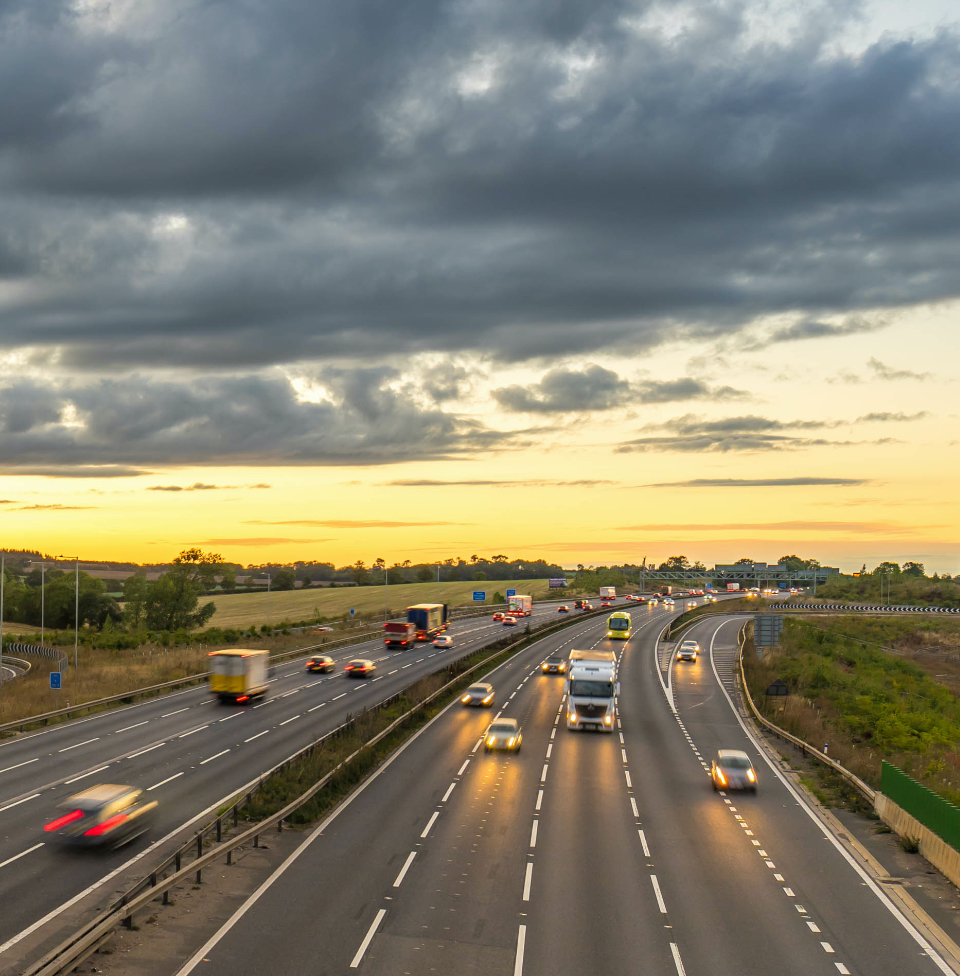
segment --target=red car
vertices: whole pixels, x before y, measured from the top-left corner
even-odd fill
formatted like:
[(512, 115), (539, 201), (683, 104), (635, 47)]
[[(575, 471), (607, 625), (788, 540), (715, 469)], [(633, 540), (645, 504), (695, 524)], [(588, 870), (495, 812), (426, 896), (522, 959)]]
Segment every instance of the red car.
[(501, 612), (495, 612), (491, 618), (495, 621), (502, 621), (505, 615)]

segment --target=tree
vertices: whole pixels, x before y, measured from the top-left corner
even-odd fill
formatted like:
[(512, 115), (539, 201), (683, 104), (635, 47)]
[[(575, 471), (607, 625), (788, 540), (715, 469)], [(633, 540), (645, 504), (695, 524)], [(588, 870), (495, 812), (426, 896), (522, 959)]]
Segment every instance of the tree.
[(501, 554), (496, 555), (492, 556), (492, 562), (497, 563), (507, 563), (509, 560), (507, 555)]
[(272, 588), (278, 590), (293, 590), (295, 587), (296, 577), (293, 571), (289, 569), (281, 569), (274, 576), (272, 582)]
[(221, 570), (220, 583), (221, 589), (225, 592), (233, 592), (236, 588), (236, 576), (235, 569), (231, 566), (226, 566)]
[(658, 571), (680, 571), (690, 569), (690, 564), (686, 556), (681, 555), (669, 557), (666, 562), (660, 564)]
[(357, 560), (351, 572), (352, 579), (358, 586), (369, 585), (370, 581), (369, 574), (365, 567), (363, 560)]
[(470, 561), (473, 565), (474, 564), (479, 561), (479, 556), (476, 554), (474, 554), (470, 556)]
[(433, 570), (430, 566), (424, 565), (418, 568), (416, 575), (419, 582), (428, 582), (432, 580), (434, 575)]
[(750, 558), (745, 557), (738, 559), (734, 565), (740, 565), (753, 566), (754, 560)]
[(385, 570), (386, 564), (385, 560), (381, 557), (378, 557), (373, 564), (373, 568), (381, 571)]
[(137, 573), (127, 578), (123, 586), (124, 601), (123, 618), (129, 629), (136, 631), (144, 627), (146, 622), (149, 584), (144, 573)]
[(204, 591), (212, 589), (223, 564), (223, 558), (217, 553), (205, 553), (197, 547), (181, 552), (167, 572), (147, 589), (145, 622), (151, 630), (165, 630), (192, 629), (206, 624), (215, 612), (215, 604), (211, 602), (199, 607), (199, 597)]
[(903, 575), (914, 577), (925, 577), (925, 568), (923, 564), (918, 562), (909, 561), (904, 563), (901, 571)]
[(781, 556), (778, 560), (778, 565), (783, 565), (789, 572), (794, 573), (806, 568), (806, 564), (804, 560), (794, 554), (794, 555)]
[(482, 571), (478, 571), (473, 574), (473, 581), (486, 581), (487, 577), (486, 573)]
[(881, 575), (888, 573), (894, 576), (899, 576), (901, 571), (898, 563), (889, 561), (884, 561), (879, 564), (872, 572), (873, 575)]

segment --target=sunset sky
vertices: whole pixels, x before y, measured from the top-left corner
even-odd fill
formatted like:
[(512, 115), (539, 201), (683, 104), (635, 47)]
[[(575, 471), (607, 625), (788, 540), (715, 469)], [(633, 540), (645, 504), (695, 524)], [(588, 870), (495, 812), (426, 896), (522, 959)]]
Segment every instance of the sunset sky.
[(678, 552), (711, 563), (796, 552), (851, 571), (886, 558), (923, 561), (929, 571), (960, 573), (960, 406), (960, 15), (954, 2), (644, 2), (640, 0), (351, 0), (202, 5), (183, 0), (13, 0), (0, 13), (0, 546), (91, 558), (160, 562), (195, 544), (241, 563), (301, 559), (423, 561), (475, 554), (537, 555), (563, 564), (656, 561)]

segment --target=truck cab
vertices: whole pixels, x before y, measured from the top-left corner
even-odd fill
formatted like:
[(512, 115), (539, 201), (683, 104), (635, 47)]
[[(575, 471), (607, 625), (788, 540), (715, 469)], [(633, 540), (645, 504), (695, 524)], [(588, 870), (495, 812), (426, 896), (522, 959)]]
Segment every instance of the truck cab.
[(565, 687), (567, 694), (567, 728), (571, 730), (593, 730), (609, 732), (614, 731), (616, 697), (619, 692), (616, 655), (613, 651), (572, 650), (568, 662), (568, 672)]

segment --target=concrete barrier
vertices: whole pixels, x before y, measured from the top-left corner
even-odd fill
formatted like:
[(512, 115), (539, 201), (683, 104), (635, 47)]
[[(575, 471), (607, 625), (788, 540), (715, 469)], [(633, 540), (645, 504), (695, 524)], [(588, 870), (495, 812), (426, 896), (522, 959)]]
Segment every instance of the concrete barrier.
[(875, 796), (875, 811), (883, 822), (900, 837), (917, 841), (920, 854), (955, 885), (960, 886), (960, 852), (955, 849), (884, 794), (878, 791)]

